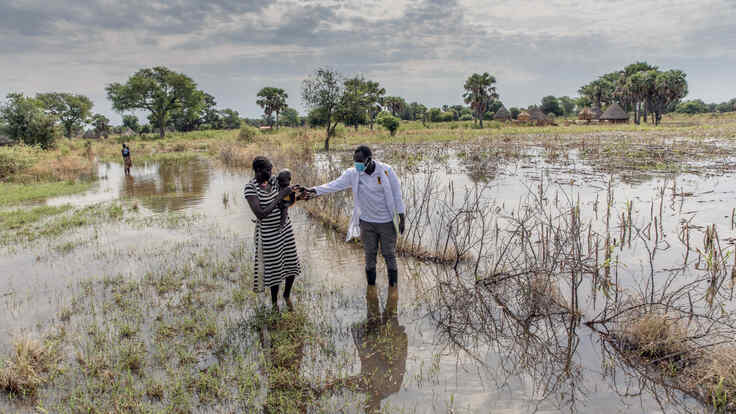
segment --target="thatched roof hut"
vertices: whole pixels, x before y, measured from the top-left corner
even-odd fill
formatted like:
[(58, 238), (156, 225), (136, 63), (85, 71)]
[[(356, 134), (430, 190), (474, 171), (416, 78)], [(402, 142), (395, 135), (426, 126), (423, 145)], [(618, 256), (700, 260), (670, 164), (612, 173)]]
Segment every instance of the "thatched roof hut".
[(99, 135), (93, 130), (88, 130), (83, 134), (83, 138), (90, 139), (98, 139), (99, 137)]
[(127, 128), (123, 128), (120, 135), (123, 137), (131, 137), (136, 135), (136, 134), (132, 129), (125, 127)]
[(525, 111), (523, 111), (517, 116), (517, 120), (522, 122), (526, 122), (530, 120), (530, 116), (529, 112)]
[(505, 106), (503, 106), (495, 113), (494, 118), (494, 120), (501, 121), (505, 122), (511, 120), (512, 117), (510, 112), (507, 110)]
[(535, 121), (546, 121), (546, 116), (540, 109), (535, 107), (536, 108), (532, 108), (529, 112), (530, 116), (530, 120)]
[(541, 109), (535, 107), (530, 110), (530, 121), (536, 124), (537, 125), (546, 125), (548, 122), (547, 117), (541, 110)]
[(601, 120), (607, 121), (615, 123), (627, 123), (629, 119), (628, 114), (616, 103), (612, 103), (600, 117)]

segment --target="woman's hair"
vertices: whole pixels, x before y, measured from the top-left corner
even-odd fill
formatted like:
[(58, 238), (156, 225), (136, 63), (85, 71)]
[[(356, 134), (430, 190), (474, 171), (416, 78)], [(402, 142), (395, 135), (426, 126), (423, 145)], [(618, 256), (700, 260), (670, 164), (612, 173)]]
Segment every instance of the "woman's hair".
[(271, 162), (266, 157), (262, 156), (258, 156), (254, 158), (252, 165), (253, 170), (255, 171), (260, 169), (265, 168), (271, 165)]

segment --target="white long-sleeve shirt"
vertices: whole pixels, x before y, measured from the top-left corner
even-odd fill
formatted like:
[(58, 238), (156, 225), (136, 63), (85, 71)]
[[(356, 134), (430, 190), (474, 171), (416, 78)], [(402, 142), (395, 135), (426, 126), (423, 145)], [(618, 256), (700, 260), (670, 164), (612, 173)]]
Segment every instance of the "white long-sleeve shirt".
[(369, 222), (378, 223), (392, 222), (394, 214), (405, 214), (405, 207), (402, 197), (400, 181), (391, 167), (378, 161), (374, 161), (376, 166), (373, 174), (369, 175), (364, 172), (359, 172), (354, 168), (350, 168), (343, 172), (341, 176), (331, 182), (315, 188), (317, 195), (321, 195), (349, 189), (353, 189), (355, 205), (348, 238), (359, 236), (359, 219)]

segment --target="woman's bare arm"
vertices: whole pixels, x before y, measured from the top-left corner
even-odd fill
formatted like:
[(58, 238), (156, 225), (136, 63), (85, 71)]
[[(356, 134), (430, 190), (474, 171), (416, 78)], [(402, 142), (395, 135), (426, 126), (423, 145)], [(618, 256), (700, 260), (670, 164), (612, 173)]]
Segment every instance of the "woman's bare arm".
[(253, 195), (246, 197), (250, 207), (257, 219), (260, 220), (268, 216), (278, 205), (280, 200), (287, 195), (292, 190), (288, 187), (281, 190), (277, 198), (270, 204), (264, 208), (261, 207), (260, 202), (257, 195)]

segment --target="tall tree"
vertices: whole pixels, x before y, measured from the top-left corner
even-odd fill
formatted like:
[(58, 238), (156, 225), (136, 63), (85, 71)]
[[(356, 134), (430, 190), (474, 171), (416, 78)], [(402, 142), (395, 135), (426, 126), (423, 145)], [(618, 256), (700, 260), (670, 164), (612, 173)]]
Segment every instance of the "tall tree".
[(109, 134), (111, 129), (110, 120), (105, 116), (101, 114), (96, 114), (91, 117), (91, 123), (94, 128), (94, 130), (98, 137), (103, 137), (107, 138)]
[(391, 112), (394, 117), (400, 116), (401, 112), (402, 112), (406, 105), (406, 101), (402, 98), (397, 96), (388, 96), (383, 99), (383, 103)]
[(176, 131), (188, 132), (199, 129), (205, 122), (205, 117), (208, 110), (214, 110), (215, 102), (214, 97), (204, 92), (197, 90), (185, 98), (180, 106), (172, 110), (167, 123), (168, 125), (173, 126)]
[(281, 120), (281, 124), (286, 125), (291, 127), (295, 127), (299, 126), (300, 121), (299, 116), (297, 110), (293, 108), (287, 107), (282, 112)]
[(575, 112), (576, 103), (574, 99), (573, 99), (568, 96), (563, 96), (558, 98), (559, 103), (562, 108), (564, 116), (572, 116)]
[(175, 72), (165, 67), (158, 66), (153, 68), (140, 70), (130, 77), (125, 84), (115, 83), (109, 84), (106, 88), (108, 98), (112, 101), (114, 109), (121, 112), (131, 110), (146, 110), (150, 112), (150, 119), (155, 120), (160, 137), (164, 137), (167, 124), (171, 111), (181, 107), (191, 100), (192, 96), (198, 92), (195, 81), (183, 74)]
[(137, 117), (137, 116), (131, 114), (127, 114), (122, 116), (122, 122), (123, 126), (128, 128), (136, 133), (141, 133), (142, 128)]
[(550, 95), (551, 96), (546, 96), (542, 98), (540, 108), (544, 114), (548, 114), (552, 113), (557, 116), (560, 116), (564, 114), (562, 107), (561, 107), (558, 99), (554, 96)]
[(37, 94), (36, 98), (43, 104), (46, 111), (59, 119), (64, 128), (65, 137), (71, 137), (74, 131), (81, 129), (83, 123), (87, 121), (90, 116), (93, 105), (92, 101), (87, 97), (83, 95), (66, 93), (53, 93), (45, 93)]
[(357, 76), (344, 81), (344, 90), (340, 107), (340, 117), (347, 126), (352, 126), (357, 130), (360, 124), (366, 123), (366, 117), (369, 110), (369, 106), (367, 86), (365, 79), (361, 77)]
[(56, 117), (45, 112), (43, 103), (38, 100), (31, 97), (26, 97), (22, 94), (18, 93), (11, 93), (7, 95), (7, 100), (5, 105), (0, 106), (0, 120), (6, 124), (6, 131), (11, 139), (21, 141), (28, 145), (39, 145), (45, 149), (53, 147), (56, 139), (59, 134), (55, 125), (57, 121)]
[(496, 91), (495, 85), (496, 81), (495, 77), (486, 72), (482, 74), (475, 73), (468, 78), (464, 85), (465, 92), (463, 95), (466, 105), (468, 103), (473, 111), (475, 122), (479, 121), (481, 129), (483, 126), (483, 116), (491, 102), (499, 97)]
[(241, 120), (238, 111), (231, 109), (227, 108), (217, 112), (219, 121), (218, 125), (213, 126), (219, 129), (237, 129), (241, 128)]
[(372, 130), (377, 116), (382, 110), (382, 103), (386, 92), (384, 88), (381, 88), (379, 82), (367, 80), (365, 83), (366, 102), (368, 109), (368, 116), (371, 130)]
[(329, 151), (329, 140), (334, 134), (339, 118), (336, 116), (342, 99), (343, 89), (342, 77), (337, 71), (327, 68), (318, 68), (312, 76), (304, 80), (302, 86), (302, 99), (307, 107), (313, 109), (318, 109), (326, 124), (325, 151)]
[(288, 106), (286, 102), (288, 95), (283, 89), (274, 87), (264, 87), (258, 92), (257, 96), (259, 99), (255, 102), (263, 108), (266, 119), (271, 119), (271, 114), (276, 113), (276, 128), (278, 128), (278, 120), (280, 112)]

